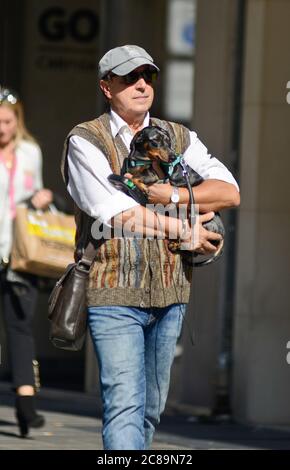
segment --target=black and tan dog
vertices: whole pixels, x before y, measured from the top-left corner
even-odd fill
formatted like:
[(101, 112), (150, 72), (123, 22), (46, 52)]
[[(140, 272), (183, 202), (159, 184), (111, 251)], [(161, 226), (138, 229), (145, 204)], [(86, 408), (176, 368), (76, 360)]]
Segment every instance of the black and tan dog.
[[(205, 180), (199, 174), (186, 164), (182, 156), (175, 153), (172, 148), (170, 136), (167, 131), (157, 126), (148, 126), (137, 133), (132, 140), (129, 155), (124, 161), (120, 176), (116, 175), (110, 175), (109, 180), (116, 186), (127, 193), (141, 204), (145, 206), (148, 202), (148, 186), (158, 182), (160, 183), (169, 182), (174, 186), (181, 187), (196, 186)], [(186, 262), (199, 266), (209, 264), (218, 259), (222, 253), (224, 241), (225, 230), (219, 214), (216, 213), (212, 220), (203, 224), (206, 229), (221, 234), (223, 238), (218, 245), (218, 250), (212, 255), (199, 261), (193, 256), (191, 252), (181, 251), (184, 256)], [(180, 245), (174, 241), (170, 241), (169, 244), (170, 251), (178, 251)], [(131, 181), (123, 176), (129, 172), (132, 176)]]

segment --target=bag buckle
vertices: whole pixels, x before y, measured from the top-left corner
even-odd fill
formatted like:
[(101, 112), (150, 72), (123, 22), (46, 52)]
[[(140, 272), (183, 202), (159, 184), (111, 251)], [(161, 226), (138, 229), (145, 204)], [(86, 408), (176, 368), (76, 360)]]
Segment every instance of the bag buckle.
[(89, 271), (91, 267), (92, 264), (91, 261), (82, 258), (82, 259), (78, 261), (77, 266), (81, 269), (87, 271)]

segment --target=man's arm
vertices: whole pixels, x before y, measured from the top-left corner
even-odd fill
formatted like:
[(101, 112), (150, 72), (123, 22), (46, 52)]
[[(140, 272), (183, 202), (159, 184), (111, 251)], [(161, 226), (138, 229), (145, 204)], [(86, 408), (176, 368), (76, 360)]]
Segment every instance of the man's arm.
[(210, 240), (221, 240), (218, 234), (204, 230), (201, 224), (212, 218), (214, 214), (206, 214), (200, 218), (193, 231), (184, 229), (182, 222), (174, 217), (166, 217), (149, 210), (139, 205), (136, 201), (117, 190), (108, 182), (108, 176), (112, 172), (104, 155), (90, 143), (79, 137), (74, 136), (70, 139), (68, 155), (69, 171), (69, 177), (68, 190), (78, 207), (92, 217), (96, 218), (100, 223), (109, 226), (115, 224), (121, 226), (128, 224), (134, 228), (135, 232), (143, 236), (167, 238), (181, 238), (190, 245), (190, 249), (210, 253), (216, 251), (216, 247), (210, 243)]
[(79, 208), (92, 217), (98, 220), (105, 225), (114, 215), (138, 205), (138, 203), (124, 193), (118, 190), (108, 181), (108, 176), (113, 173), (110, 165), (103, 153), (92, 144), (81, 137), (77, 136), (70, 137), (68, 152), (68, 173), (69, 177), (67, 189), (72, 198)]
[(112, 227), (117, 229), (122, 227), (124, 231), (128, 231), (132, 236), (135, 234), (150, 238), (171, 239), (181, 239), (181, 245), (186, 249), (204, 254), (213, 253), (218, 249), (210, 241), (220, 241), (222, 237), (218, 234), (209, 231), (203, 228), (202, 223), (206, 222), (212, 219), (214, 215), (213, 211), (198, 217), (192, 230), (186, 220), (186, 226), (179, 218), (165, 216), (161, 214), (152, 211), (142, 206), (138, 206), (121, 213), (113, 217), (109, 222)]
[[(198, 138), (195, 132), (190, 131), (190, 144), (183, 156), (186, 163), (201, 176), (204, 180), (201, 184), (192, 188), (195, 203), (199, 205), (199, 210), (201, 213), (211, 211), (217, 211), (231, 207), (237, 207), (240, 203), (240, 197), (238, 184), (233, 176), (223, 163), (216, 158), (210, 155), (206, 147)], [(172, 192), (172, 186), (169, 184), (155, 184), (149, 187), (149, 202), (153, 204), (161, 203), (165, 205), (169, 204)], [(179, 195), (180, 199), (179, 204), (187, 204), (190, 202), (188, 188), (179, 188)]]
[[(239, 188), (235, 179), (231, 173), (221, 161), (209, 154), (208, 149), (200, 140), (195, 132), (190, 131), (190, 145), (184, 153), (184, 159), (189, 166), (206, 180), (193, 188), (193, 192), (196, 204), (199, 204), (199, 208), (200, 212), (206, 212), (209, 210), (217, 211), (226, 208), (239, 206), (240, 202)], [(181, 198), (185, 203), (190, 198), (186, 189), (182, 191)]]
[[(210, 211), (217, 211), (228, 208), (240, 206), (240, 198), (238, 184), (233, 176), (223, 163), (216, 158), (211, 156), (205, 146), (197, 137), (196, 132), (190, 131), (190, 144), (183, 156), (186, 163), (201, 176), (204, 180), (201, 184), (192, 188), (195, 201), (199, 206), (200, 213), (204, 213)], [(169, 184), (155, 184), (148, 187), (148, 195), (149, 203), (155, 204), (159, 203), (165, 205), (169, 204), (171, 200), (172, 186)], [(179, 188), (180, 204), (186, 204), (190, 203), (189, 192), (187, 188)]]
[[(240, 202), (240, 194), (234, 185), (221, 180), (209, 179), (204, 181), (199, 185), (192, 188), (195, 201), (195, 203), (199, 205), (199, 211), (203, 213), (211, 211), (218, 211), (222, 209), (239, 206)], [(149, 203), (155, 204), (160, 203), (164, 205), (170, 204), (172, 191), (172, 187), (170, 183), (164, 184), (157, 184), (157, 183), (148, 187), (148, 197)], [(179, 188), (179, 195), (180, 199), (179, 204), (189, 204), (190, 202), (189, 192), (187, 188)]]
[(123, 227), (125, 224), (142, 236), (166, 238), (180, 238), (193, 249), (210, 253), (216, 251), (216, 247), (211, 244), (209, 240), (220, 240), (219, 235), (204, 230), (201, 223), (212, 218), (213, 214), (206, 214), (200, 218), (193, 232), (188, 228), (185, 231), (181, 221), (173, 217), (167, 217), (153, 212), (139, 205), (136, 201), (117, 190), (108, 182), (108, 176), (112, 171), (104, 155), (91, 144), (80, 137), (73, 136), (70, 141), (68, 154), (69, 172), (69, 179), (68, 190), (78, 207), (92, 217), (96, 218), (100, 224), (109, 226)]
[[(239, 192), (233, 184), (219, 180), (213, 179), (208, 179), (193, 188), (193, 193), (196, 204), (199, 204), (199, 209), (202, 214), (209, 211), (216, 211), (232, 207), (238, 207), (240, 203), (240, 196)], [(180, 200), (181, 205), (183, 198), (183, 203), (189, 203), (189, 191), (185, 188), (181, 188), (183, 189)]]

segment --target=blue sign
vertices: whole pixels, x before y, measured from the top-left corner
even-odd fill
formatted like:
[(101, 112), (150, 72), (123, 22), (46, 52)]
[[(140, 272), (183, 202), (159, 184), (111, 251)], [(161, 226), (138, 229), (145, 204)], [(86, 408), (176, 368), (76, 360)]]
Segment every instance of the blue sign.
[(182, 38), (188, 45), (192, 47), (194, 46), (195, 38), (195, 25), (191, 23), (186, 25), (185, 25), (182, 32)]

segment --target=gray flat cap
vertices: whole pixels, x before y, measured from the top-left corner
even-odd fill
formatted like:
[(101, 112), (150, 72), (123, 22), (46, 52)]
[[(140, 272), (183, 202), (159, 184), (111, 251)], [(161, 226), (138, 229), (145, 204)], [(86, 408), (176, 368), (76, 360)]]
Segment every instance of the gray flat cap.
[(134, 45), (126, 45), (114, 48), (108, 51), (101, 59), (99, 63), (98, 70), (98, 74), (100, 79), (106, 76), (110, 71), (117, 75), (123, 76), (129, 73), (133, 70), (142, 65), (149, 65), (153, 67), (159, 72), (159, 68), (154, 64), (153, 59), (144, 49), (138, 46)]

